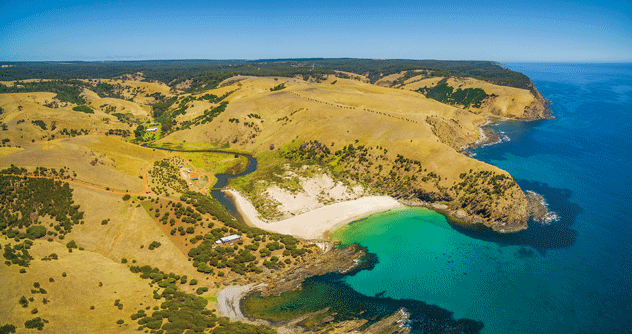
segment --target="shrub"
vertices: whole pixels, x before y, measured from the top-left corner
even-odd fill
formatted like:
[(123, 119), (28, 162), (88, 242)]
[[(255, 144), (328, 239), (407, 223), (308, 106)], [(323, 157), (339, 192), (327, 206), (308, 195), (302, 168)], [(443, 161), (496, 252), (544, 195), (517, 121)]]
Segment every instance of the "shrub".
[(120, 325), (124, 323), (124, 320), (122, 319), (118, 319), (116, 323)]
[(156, 241), (154, 241), (149, 245), (148, 249), (151, 250), (152, 250), (161, 246), (161, 243)]
[(25, 322), (24, 324), (27, 329), (37, 328), (38, 330), (42, 330), (44, 326), (44, 321), (39, 317), (32, 319)]
[(86, 113), (93, 114), (94, 112), (90, 107), (83, 105), (74, 107), (73, 108), (72, 110), (81, 112)]
[(27, 233), (27, 237), (31, 239), (36, 239), (45, 236), (47, 231), (45, 227), (40, 225), (35, 225), (27, 228), (26, 233)]
[(16, 328), (14, 325), (8, 324), (6, 325), (0, 326), (0, 334), (3, 334), (16, 333)]
[(122, 201), (126, 201), (130, 199), (132, 197), (128, 194), (125, 194), (122, 199), (124, 200)]

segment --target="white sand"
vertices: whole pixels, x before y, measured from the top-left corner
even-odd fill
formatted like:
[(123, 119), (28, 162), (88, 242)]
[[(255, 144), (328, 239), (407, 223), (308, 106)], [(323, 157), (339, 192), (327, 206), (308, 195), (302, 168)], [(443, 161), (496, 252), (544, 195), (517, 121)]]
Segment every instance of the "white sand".
[(299, 176), (289, 171), (283, 175), (287, 178), (294, 178), (298, 181), (300, 188), (298, 191), (292, 192), (274, 185), (268, 187), (265, 194), (281, 204), (276, 208), (283, 216), (283, 218), (287, 218), (314, 210), (323, 207), (327, 203), (332, 203), (351, 200), (361, 197), (364, 193), (363, 187), (358, 185), (351, 188), (345, 186), (342, 182), (333, 180), (329, 175), (323, 174), (306, 177)]
[(394, 208), (404, 206), (393, 198), (386, 196), (368, 196), (349, 201), (336, 203), (322, 207), (282, 221), (268, 223), (261, 220), (258, 213), (252, 203), (238, 192), (234, 190), (224, 190), (233, 197), (237, 208), (249, 225), (257, 227), (267, 231), (284, 234), (288, 234), (305, 239), (322, 239), (326, 237), (326, 233), (336, 229), (348, 223), (377, 212), (384, 211)]

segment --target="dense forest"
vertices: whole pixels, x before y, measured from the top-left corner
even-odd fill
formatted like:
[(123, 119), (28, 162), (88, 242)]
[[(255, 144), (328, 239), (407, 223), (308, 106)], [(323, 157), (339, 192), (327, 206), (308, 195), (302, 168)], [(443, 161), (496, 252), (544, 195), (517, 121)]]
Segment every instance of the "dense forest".
[[(386, 75), (412, 70), (427, 70), (441, 73), (446, 76), (467, 76), (502, 85), (533, 90), (533, 86), (529, 78), (523, 74), (509, 70), (496, 63), (488, 61), (393, 60), (339, 58), (337, 59), (284, 59), (248, 61), (242, 60), (174, 60), (140, 61), (78, 62), (1, 62), (0, 65), (11, 65), (0, 70), (0, 81), (10, 81), (32, 79), (48, 79), (65, 80), (111, 78), (141, 73), (144, 80), (162, 82), (172, 87), (187, 80), (193, 80), (190, 86), (185, 92), (196, 92), (217, 87), (221, 81), (234, 75), (301, 77), (306, 80), (312, 78), (317, 80), (326, 74), (335, 74), (341, 77), (348, 76), (334, 71), (341, 71), (364, 75), (373, 83)], [(0, 86), (0, 92), (15, 92), (13, 87)], [(32, 91), (33, 87), (23, 84), (22, 91)], [(69, 86), (81, 85), (76, 81), (68, 82)]]

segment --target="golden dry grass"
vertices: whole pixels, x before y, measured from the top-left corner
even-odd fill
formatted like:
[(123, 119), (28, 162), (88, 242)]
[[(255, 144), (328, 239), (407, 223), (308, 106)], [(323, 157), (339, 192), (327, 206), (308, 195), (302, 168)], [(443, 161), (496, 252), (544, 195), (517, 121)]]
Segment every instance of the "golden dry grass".
[[(11, 139), (11, 144), (25, 146), (34, 141), (49, 140), (54, 134), (63, 129), (87, 130), (93, 133), (104, 133), (111, 129), (133, 130), (129, 125), (119, 122), (115, 117), (111, 116), (96, 108), (93, 115), (72, 110), (75, 104), (61, 103), (59, 108), (50, 108), (43, 105), (52, 101), (55, 93), (38, 92), (31, 93), (0, 94), (0, 106), (4, 111), (0, 118), (2, 122), (8, 125), (8, 130), (4, 132), (5, 137)], [(47, 126), (46, 131), (32, 124), (33, 120), (43, 120)], [(52, 130), (52, 123), (56, 123), (56, 130)]]
[[(131, 273), (127, 267), (95, 252), (75, 250), (70, 254), (65, 246), (59, 243), (36, 240), (29, 253), (35, 258), (24, 274), (19, 273), (19, 267), (15, 265), (9, 267), (4, 265), (0, 266), (0, 277), (2, 277), (2, 289), (0, 289), (0, 323), (15, 325), (20, 333), (29, 331), (24, 329), (24, 322), (38, 316), (49, 321), (44, 327), (42, 333), (121, 333), (134, 332), (137, 327), (128, 317), (138, 309), (159, 304), (153, 298), (152, 288), (136, 274)], [(45, 294), (32, 294), (33, 282), (37, 282), (48, 292)], [(18, 302), (21, 296), (35, 299), (24, 309)], [(45, 261), (39, 259), (54, 253), (59, 256), (59, 260)], [(117, 298), (124, 305), (121, 311), (114, 304)], [(128, 325), (119, 326), (115, 323), (119, 319), (124, 319)], [(4, 237), (0, 237), (2, 245), (11, 242)], [(35, 307), (39, 311), (36, 315), (30, 313)], [(46, 305), (41, 301), (46, 297), (49, 301)], [(62, 278), (62, 272), (66, 272), (67, 276)], [(49, 282), (49, 278), (53, 278), (55, 282)], [(94, 305), (94, 310), (89, 309)]]
[(419, 80), (421, 76), (417, 76), (407, 80), (405, 85), (402, 88), (409, 90), (416, 90), (423, 87), (434, 87), (439, 81), (443, 79), (443, 77), (433, 77)]
[(146, 105), (142, 105), (138, 103), (120, 99), (114, 98), (100, 98), (96, 99), (89, 100), (89, 104), (95, 111), (102, 110), (101, 106), (105, 106), (102, 108), (104, 109), (108, 106), (112, 106), (116, 108), (116, 113), (120, 113), (125, 114), (130, 113), (136, 118), (143, 120), (148, 120), (151, 113), (151, 107)]
[(379, 86), (389, 87), (392, 83), (398, 79), (399, 79), (405, 75), (407, 71), (403, 71), (401, 72), (400, 72), (385, 76), (378, 80), (378, 81), (374, 83)]
[(39, 166), (58, 169), (64, 166), (77, 173), (76, 181), (102, 188), (108, 187), (117, 191), (134, 193), (143, 189), (143, 181), (138, 177), (142, 172), (143, 168), (154, 161), (169, 156), (167, 152), (145, 148), (125, 142), (117, 138), (97, 136), (80, 136), (78, 137), (33, 144), (27, 146), (22, 150), (18, 150), (8, 155), (0, 156), (0, 167), (5, 168), (13, 164), (31, 169)]
[[(455, 89), (480, 88), (484, 90), (488, 95), (496, 95), (489, 99), (479, 108), (470, 107), (467, 109), (477, 114), (500, 117), (515, 118), (520, 118), (524, 117), (525, 108), (538, 101), (529, 90), (497, 85), (472, 78), (456, 78), (452, 77), (447, 79), (447, 84)], [(433, 87), (441, 80), (445, 77), (436, 77), (415, 81), (417, 77), (413, 77), (401, 88), (413, 91), (423, 87)]]
[[(73, 186), (73, 198), (85, 213), (84, 224), (75, 226), (63, 241), (48, 242), (37, 239), (30, 252), (35, 258), (25, 274), (20, 274), (17, 266), (0, 266), (3, 287), (0, 291), (0, 324), (10, 323), (23, 328), (23, 322), (38, 316), (50, 321), (45, 325), (43, 333), (115, 333), (136, 331), (137, 325), (130, 320), (130, 315), (139, 309), (160, 304), (153, 297), (153, 289), (148, 285), (149, 281), (140, 279), (139, 275), (131, 273), (127, 267), (134, 261), (136, 265), (150, 265), (166, 272), (172, 272), (200, 281), (197, 286), (183, 285), (179, 289), (192, 294), (199, 285), (211, 288), (204, 296), (213, 296), (218, 290), (214, 280), (196, 271), (185, 255), (138, 202), (133, 200), (123, 201), (120, 196)], [(22, 308), (17, 302), (22, 295), (36, 299), (28, 308)], [(39, 282), (48, 293), (44, 295), (30, 293), (34, 282)], [(70, 254), (64, 244), (73, 239), (83, 251), (75, 250)], [(55, 252), (60, 259), (55, 261), (40, 261), (43, 257)], [(160, 242), (161, 246), (152, 250), (147, 249), (152, 241)], [(117, 298), (125, 306), (120, 311), (113, 303)], [(127, 325), (120, 326), (115, 323), (119, 319), (124, 319)], [(42, 302), (43, 296), (51, 301), (45, 306)], [(30, 314), (33, 307), (40, 311), (35, 315)], [(9, 242), (5, 237), (0, 237), (3, 245)], [(128, 260), (127, 266), (120, 263), (123, 258)], [(103, 219), (110, 219), (106, 225), (100, 224)], [(66, 272), (68, 277), (62, 277), (62, 272)], [(51, 276), (56, 282), (49, 282)]]
[(0, 157), (2, 157), (7, 156), (19, 151), (23, 150), (23, 148), (11, 147), (0, 147)]
[[(206, 142), (218, 144), (229, 144), (231, 148), (260, 153), (269, 151), (271, 143), (278, 147), (293, 140), (319, 140), (335, 150), (358, 140), (360, 144), (385, 147), (391, 155), (401, 154), (411, 159), (419, 160), (429, 169), (447, 177), (442, 183), (450, 186), (460, 173), (471, 168), (476, 170), (483, 169), (499, 171), (498, 169), (460, 154), (433, 134), (432, 127), (425, 122), (426, 117), (432, 116), (447, 120), (453, 119), (459, 124), (460, 136), (471, 142), (478, 138), (478, 126), (486, 120), (482, 117), (426, 98), (418, 93), (405, 90), (381, 87), (353, 80), (339, 79), (335, 85), (328, 83), (307, 83), (301, 80), (286, 79), (286, 89), (274, 92), (268, 90), (280, 82), (269, 78), (249, 78), (239, 82), (243, 85), (231, 96), (227, 110), (212, 122), (175, 133), (165, 138), (160, 142)], [(244, 126), (244, 121), (253, 122), (260, 130)], [(261, 120), (247, 118), (250, 113), (261, 115)], [(242, 120), (239, 124), (229, 122), (230, 117)], [(288, 116), (288, 121), (277, 120)]]
[(532, 93), (525, 89), (496, 85), (472, 78), (450, 78), (447, 82), (450, 87), (466, 89), (467, 88), (481, 88), (489, 95), (493, 94), (497, 96), (477, 110), (472, 111), (479, 111), (487, 115), (515, 118), (519, 118), (523, 117), (524, 109), (536, 100)]

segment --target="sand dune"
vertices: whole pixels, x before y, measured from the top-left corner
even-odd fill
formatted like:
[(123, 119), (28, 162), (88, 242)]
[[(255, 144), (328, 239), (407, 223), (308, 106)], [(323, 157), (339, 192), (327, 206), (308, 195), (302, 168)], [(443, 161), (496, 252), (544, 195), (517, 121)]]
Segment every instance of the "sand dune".
[(369, 196), (349, 201), (341, 202), (325, 206), (288, 219), (276, 222), (265, 222), (261, 220), (254, 206), (244, 197), (238, 192), (234, 190), (226, 190), (234, 199), (236, 206), (248, 224), (262, 229), (267, 231), (291, 235), (306, 239), (322, 239), (326, 238), (327, 233), (343, 225), (371, 214), (403, 206), (403, 205), (393, 198), (388, 196)]

